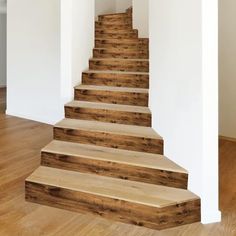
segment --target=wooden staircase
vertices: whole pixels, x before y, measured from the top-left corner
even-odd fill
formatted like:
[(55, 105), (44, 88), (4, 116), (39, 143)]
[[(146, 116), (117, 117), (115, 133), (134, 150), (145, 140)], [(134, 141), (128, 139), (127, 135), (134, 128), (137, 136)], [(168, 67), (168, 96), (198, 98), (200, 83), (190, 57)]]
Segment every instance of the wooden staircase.
[(123, 222), (159, 230), (200, 221), (200, 199), (194, 194), (187, 190), (188, 172), (163, 155), (164, 140), (151, 127), (151, 113), (148, 107), (149, 69), (149, 60), (148, 39), (139, 39), (137, 30), (132, 29), (132, 10), (128, 9), (126, 13), (102, 15), (95, 24), (96, 32), (95, 47), (93, 51), (94, 56), (89, 62), (89, 70), (82, 74), (82, 85), (75, 86), (75, 97), (73, 101), (65, 105), (65, 119), (54, 126), (54, 140), (41, 151), (41, 165), (25, 182), (26, 200), (37, 203), (79, 212), (86, 212)]

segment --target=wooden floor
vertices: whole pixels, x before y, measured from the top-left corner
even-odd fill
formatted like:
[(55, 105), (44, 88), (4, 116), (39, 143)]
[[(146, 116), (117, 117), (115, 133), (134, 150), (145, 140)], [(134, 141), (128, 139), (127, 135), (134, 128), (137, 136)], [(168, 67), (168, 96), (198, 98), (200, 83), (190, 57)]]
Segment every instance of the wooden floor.
[(110, 221), (89, 215), (80, 214), (25, 202), (24, 197), (24, 180), (39, 165), (40, 159), (40, 149), (50, 142), (52, 138), (52, 127), (44, 124), (39, 123), (7, 116), (2, 113), (0, 116), (0, 235), (7, 236), (32, 236), (53, 235), (72, 236), (76, 235), (81, 236), (181, 236), (202, 236), (206, 235), (219, 236), (236, 236), (236, 230), (236, 143), (225, 141), (220, 142), (220, 172), (221, 176), (220, 187), (221, 193), (220, 202), (220, 206), (223, 213), (223, 218), (222, 222), (217, 224), (203, 225), (199, 223), (180, 227), (163, 231), (156, 231), (134, 226)]

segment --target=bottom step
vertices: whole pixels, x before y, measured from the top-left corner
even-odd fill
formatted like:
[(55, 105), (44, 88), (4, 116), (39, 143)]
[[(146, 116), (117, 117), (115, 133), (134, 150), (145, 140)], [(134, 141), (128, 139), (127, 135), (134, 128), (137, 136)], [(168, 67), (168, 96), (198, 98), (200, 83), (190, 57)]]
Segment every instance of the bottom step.
[(88, 212), (111, 219), (140, 226), (143, 226), (157, 230), (173, 227), (200, 221), (200, 199), (192, 193), (186, 190), (136, 182), (88, 174), (45, 167), (39, 167), (26, 181), (26, 200), (37, 203), (74, 211), (79, 212)]

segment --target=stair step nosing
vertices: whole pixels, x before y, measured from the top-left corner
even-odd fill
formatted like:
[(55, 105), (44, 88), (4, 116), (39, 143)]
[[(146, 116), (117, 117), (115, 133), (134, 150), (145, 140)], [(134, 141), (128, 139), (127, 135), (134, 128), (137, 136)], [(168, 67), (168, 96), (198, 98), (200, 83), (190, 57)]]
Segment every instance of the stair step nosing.
[[(114, 178), (102, 176), (98, 176), (93, 174), (83, 173), (65, 170), (47, 167), (39, 167), (33, 174), (26, 179), (26, 182), (34, 183), (71, 190), (73, 191), (86, 193), (103, 197), (110, 198), (142, 205), (158, 208), (163, 208), (186, 202), (194, 201), (199, 199), (199, 197), (187, 190), (170, 187), (163, 186), (144, 183), (138, 182), (136, 181), (122, 180)], [(90, 178), (96, 182), (101, 181), (104, 185), (108, 183), (108, 189), (111, 181), (117, 185), (124, 188), (125, 185), (130, 191), (139, 187), (143, 187), (144, 189), (148, 187), (154, 189), (155, 192), (162, 191), (166, 192), (171, 191), (179, 193), (188, 193), (189, 197), (185, 199), (177, 200), (173, 200), (161, 197), (157, 199), (158, 194), (154, 197), (150, 197), (146, 202), (142, 197), (142, 201), (137, 199), (132, 199), (131, 195), (128, 197), (123, 194), (118, 192), (112, 193), (109, 190), (109, 194), (104, 192), (95, 185), (94, 186), (93, 190), (87, 188), (83, 186), (76, 186), (80, 177), (82, 179)], [(46, 181), (45, 180), (41, 180), (36, 176), (37, 172), (40, 172), (41, 170), (45, 170), (51, 173), (56, 172), (62, 176), (63, 180), (58, 178)], [(74, 175), (78, 177), (76, 178), (72, 177), (75, 181), (69, 186), (62, 182), (67, 178), (71, 179), (69, 175)], [(162, 201), (162, 203), (155, 203), (158, 201)], [(145, 194), (140, 192), (141, 196)]]
[[(188, 174), (188, 172), (164, 156), (163, 155), (155, 154), (144, 153), (145, 157), (142, 159), (146, 161), (149, 159), (150, 163), (154, 158), (156, 162), (162, 161), (167, 163), (160, 165), (149, 164), (139, 161), (139, 164), (137, 159), (141, 158), (142, 152), (136, 152), (132, 151), (103, 147), (96, 146), (85, 144), (73, 143), (71, 144), (66, 142), (54, 140), (44, 148), (41, 151), (45, 153), (56, 154), (76, 157), (80, 158), (96, 160), (101, 161), (106, 161), (133, 166), (146, 168), (156, 170), (161, 170), (178, 173), (184, 174)], [(73, 146), (77, 148), (76, 152), (71, 151), (57, 150), (54, 145), (58, 144), (64, 147), (69, 146)], [(109, 157), (105, 157), (100, 155), (101, 153), (105, 153), (107, 150), (106, 155), (114, 156), (113, 158)], [(177, 168), (171, 167), (167, 167), (168, 164), (175, 165)], [(88, 152), (87, 154), (81, 153), (79, 152), (81, 151)], [(127, 161), (129, 159), (132, 161)], [(136, 155), (140, 155), (139, 157)]]
[[(66, 129), (81, 130), (91, 132), (102, 133), (106, 133), (116, 135), (127, 136), (139, 138), (153, 139), (156, 140), (162, 140), (164, 139), (151, 128), (150, 127), (138, 126), (121, 124), (109, 123), (97, 121), (88, 121), (76, 119), (70, 119), (66, 118), (60, 122), (59, 122), (54, 126), (54, 130), (56, 128)], [(141, 133), (129, 132), (128, 133), (128, 129), (130, 130), (131, 128), (135, 130), (139, 130), (140, 132)], [(90, 128), (84, 127), (84, 123), (85, 124), (89, 125)], [(106, 128), (111, 127), (114, 129), (113, 130), (105, 129)], [(148, 134), (143, 132), (147, 131), (145, 132), (151, 132)], [(96, 127), (97, 128), (93, 127), (90, 126), (95, 125)], [(70, 123), (73, 122), (73, 124)], [(116, 129), (113, 128), (116, 127)]]
[(65, 103), (65, 107), (76, 108), (92, 109), (99, 110), (108, 110), (120, 112), (137, 113), (147, 114), (151, 114), (151, 112), (149, 108), (147, 107), (133, 106), (127, 105), (113, 104), (105, 103), (91, 102), (77, 101), (73, 101), (66, 104)]
[(120, 59), (114, 58), (91, 58), (90, 61), (117, 61), (117, 62), (121, 61), (126, 62), (126, 61), (139, 62), (149, 62), (149, 59), (132, 59), (118, 58)]
[(108, 86), (104, 86), (88, 85), (79, 85), (74, 88), (77, 90), (88, 90), (103, 91), (116, 92), (133, 93), (139, 93), (148, 94), (149, 90), (148, 89), (138, 88), (121, 87)]
[(89, 74), (93, 73), (92, 74), (96, 73), (100, 74), (104, 73), (105, 74), (115, 74), (130, 75), (147, 75), (148, 77), (149, 73), (147, 72), (132, 72), (118, 71), (114, 71), (104, 70), (106, 71), (98, 70), (89, 70), (82, 72), (84, 73)]

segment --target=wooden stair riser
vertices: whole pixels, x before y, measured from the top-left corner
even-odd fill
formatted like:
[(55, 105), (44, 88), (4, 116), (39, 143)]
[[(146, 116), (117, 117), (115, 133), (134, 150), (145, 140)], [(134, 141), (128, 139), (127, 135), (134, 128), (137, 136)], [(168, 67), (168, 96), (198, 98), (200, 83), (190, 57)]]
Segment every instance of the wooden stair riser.
[(77, 191), (55, 186), (50, 186), (45, 184), (35, 183), (27, 181), (25, 186), (26, 196), (26, 200), (32, 202), (51, 206), (81, 213), (82, 212), (88, 213), (89, 212), (99, 216), (123, 222), (158, 230), (184, 225), (200, 221), (200, 200), (194, 200), (189, 202), (161, 208), (143, 205), (138, 203), (125, 201), (93, 194), (92, 193)]
[(113, 21), (127, 19), (127, 18), (132, 19), (132, 17), (126, 13), (121, 13), (119, 14), (102, 15), (99, 15), (98, 18), (99, 21)]
[(119, 163), (119, 162), (101, 160), (97, 160), (90, 158), (85, 158), (82, 156), (75, 156), (55, 153), (47, 152), (42, 152), (41, 165), (49, 167), (67, 170), (73, 171), (77, 171), (83, 173), (89, 173), (94, 174), (127, 180), (137, 181), (152, 184), (162, 185), (165, 186), (185, 189), (187, 188), (188, 176), (187, 174), (170, 171), (161, 170), (145, 167)]
[(95, 36), (96, 38), (111, 39), (133, 39), (138, 38), (138, 31), (136, 30), (120, 30), (122, 31), (114, 30), (97, 30), (99, 31), (95, 31)]
[(93, 131), (78, 129), (64, 128), (58, 127), (54, 127), (54, 139), (56, 140), (72, 142), (86, 144), (97, 145), (99, 146), (115, 148), (127, 150), (143, 152), (159, 154), (163, 155), (163, 140), (161, 139), (148, 138), (131, 136), (127, 135), (122, 135), (113, 133)]
[(135, 58), (143, 59), (147, 59), (149, 58), (149, 54), (147, 50), (125, 50), (107, 49), (94, 49), (93, 52), (93, 57), (98, 58), (115, 58), (132, 59), (137, 59)]
[(127, 92), (111, 91), (90, 90), (86, 89), (75, 89), (75, 100), (85, 101), (92, 102), (100, 102), (114, 104), (143, 106), (148, 106), (148, 93), (136, 93), (132, 92), (132, 93)]
[(131, 24), (117, 25), (100, 25), (96, 24), (95, 26), (95, 30), (97, 31), (102, 30), (132, 30), (132, 26)]
[(86, 85), (110, 86), (124, 87), (139, 88), (149, 88), (149, 75), (135, 74), (125, 74), (113, 73), (115, 74), (109, 73), (97, 73), (93, 72), (95, 73), (83, 73), (82, 76), (82, 83)]
[(65, 106), (65, 114), (66, 118), (76, 119), (87, 120), (91, 120), (104, 122), (122, 124), (144, 126), (150, 127), (151, 125), (151, 114), (149, 113), (137, 113), (131, 112), (119, 111), (100, 109), (83, 108), (75, 107), (71, 107)]
[(98, 60), (94, 59), (89, 61), (89, 66), (90, 70), (100, 70), (105, 71), (103, 70), (117, 71), (136, 72), (149, 72), (149, 61), (147, 60), (118, 60), (120, 59), (112, 60)]
[(110, 25), (127, 25), (127, 24), (131, 25), (132, 28), (132, 18), (127, 16), (126, 17), (114, 18), (107, 19), (99, 18), (98, 23), (99, 21), (100, 25), (105, 25), (103, 26)]
[(110, 47), (114, 47), (123, 46), (128, 48), (126, 49), (131, 49), (128, 47), (132, 47), (136, 46), (143, 50), (148, 50), (149, 46), (149, 40), (147, 39), (121, 39), (123, 40), (117, 39), (104, 39), (96, 38), (95, 41), (95, 47), (99, 48), (100, 46), (102, 49), (102, 46), (106, 45)]

